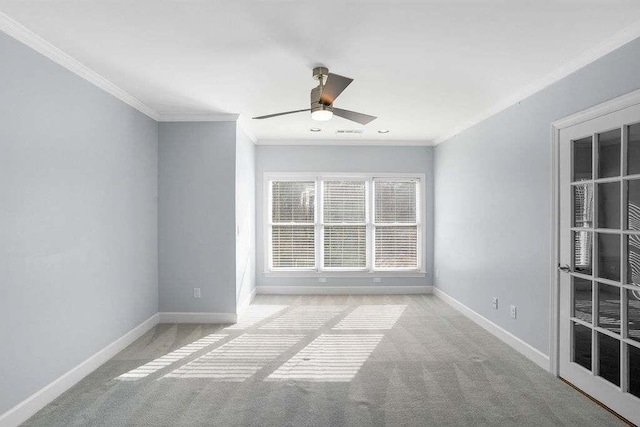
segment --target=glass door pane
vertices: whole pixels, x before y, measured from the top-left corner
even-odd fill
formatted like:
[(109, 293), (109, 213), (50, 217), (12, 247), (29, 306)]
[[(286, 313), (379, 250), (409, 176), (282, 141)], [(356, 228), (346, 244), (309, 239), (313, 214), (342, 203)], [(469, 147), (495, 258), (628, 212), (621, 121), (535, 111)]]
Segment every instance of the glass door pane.
[(640, 174), (640, 123), (638, 123), (628, 127), (627, 134), (628, 137), (627, 142), (627, 174), (629, 175)]
[(620, 342), (616, 339), (602, 333), (598, 333), (598, 375), (615, 385), (620, 386)]
[(620, 229), (620, 214), (621, 210), (620, 199), (620, 182), (598, 183), (598, 228), (609, 229)]
[(629, 383), (629, 393), (637, 397), (640, 397), (640, 348), (635, 347), (627, 344), (628, 352), (628, 376), (627, 376)]
[(621, 165), (621, 159), (620, 155), (621, 151), (621, 129), (616, 129), (611, 131), (602, 133), (598, 135), (598, 178), (602, 178), (618, 176), (620, 175)]
[(573, 142), (573, 181), (592, 180), (592, 137), (590, 136)]
[(626, 235), (627, 245), (626, 251), (627, 263), (627, 279), (626, 283), (629, 285), (637, 286), (640, 291), (640, 235)]
[(626, 209), (627, 229), (630, 230), (640, 231), (640, 180), (636, 179), (627, 181), (627, 207)]
[(618, 234), (598, 233), (598, 252), (597, 259), (598, 265), (597, 267), (598, 277), (615, 281), (620, 281), (620, 264), (621, 260), (620, 251), (620, 235)]
[(574, 207), (574, 216), (573, 227), (592, 228), (593, 226), (593, 207), (594, 197), (592, 184), (577, 184), (573, 187)]
[(577, 232), (573, 232), (573, 250), (574, 270), (580, 273), (588, 275), (592, 275), (592, 257), (593, 233), (584, 231)]
[(577, 277), (573, 277), (573, 297), (574, 301), (573, 308), (573, 316), (576, 318), (584, 321), (590, 323), (592, 322), (592, 281)]
[(628, 289), (627, 292), (627, 335), (629, 339), (640, 342), (640, 288), (637, 290)]
[(591, 371), (592, 367), (592, 329), (577, 323), (573, 323), (573, 346), (574, 350), (573, 359), (574, 362)]
[(609, 330), (616, 333), (620, 333), (620, 324), (621, 320), (620, 309), (620, 288), (602, 283), (598, 283), (598, 326)]

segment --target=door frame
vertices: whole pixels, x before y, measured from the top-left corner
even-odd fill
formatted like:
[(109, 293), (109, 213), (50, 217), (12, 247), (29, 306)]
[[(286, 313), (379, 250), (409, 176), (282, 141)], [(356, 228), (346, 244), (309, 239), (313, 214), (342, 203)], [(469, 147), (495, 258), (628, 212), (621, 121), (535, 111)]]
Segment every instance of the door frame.
[(550, 281), (550, 335), (549, 349), (550, 371), (554, 376), (559, 376), (559, 369), (560, 353), (559, 349), (560, 327), (560, 288), (559, 284), (560, 276), (558, 269), (560, 258), (559, 248), (560, 240), (560, 184), (559, 179), (561, 166), (559, 161), (560, 149), (560, 134), (561, 130), (596, 118), (640, 104), (640, 89), (639, 89), (555, 121), (551, 123), (551, 193), (552, 197), (551, 204), (552, 217), (551, 230), (551, 238)]

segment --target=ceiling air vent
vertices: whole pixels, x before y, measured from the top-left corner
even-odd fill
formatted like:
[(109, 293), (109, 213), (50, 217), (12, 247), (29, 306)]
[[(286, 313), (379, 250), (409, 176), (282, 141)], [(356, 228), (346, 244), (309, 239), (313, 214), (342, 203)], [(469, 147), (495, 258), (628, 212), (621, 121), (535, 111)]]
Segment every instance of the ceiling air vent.
[(338, 130), (337, 129), (336, 134), (341, 135), (358, 135), (363, 134), (363, 130), (361, 129), (351, 129), (349, 130)]

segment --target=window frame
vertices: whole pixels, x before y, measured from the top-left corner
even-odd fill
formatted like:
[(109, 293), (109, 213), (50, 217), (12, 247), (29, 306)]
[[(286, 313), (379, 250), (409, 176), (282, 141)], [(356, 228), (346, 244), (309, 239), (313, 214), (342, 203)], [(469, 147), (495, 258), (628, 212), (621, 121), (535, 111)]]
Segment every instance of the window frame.
[[(373, 271), (412, 271), (419, 270), (421, 266), (421, 258), (423, 258), (422, 235), (423, 214), (422, 203), (422, 189), (423, 181), (418, 178), (405, 176), (401, 177), (382, 177), (377, 175), (372, 178), (370, 183), (371, 189), (371, 203), (370, 208), (371, 218), (370, 222), (372, 227), (371, 235), (371, 249), (372, 251), (370, 259)], [(375, 196), (375, 180), (390, 182), (393, 181), (401, 182), (416, 181), (416, 223), (376, 223)], [(417, 268), (409, 267), (388, 267), (376, 268), (375, 233), (377, 227), (391, 227), (395, 228), (408, 227), (416, 227), (416, 248)]]
[[(290, 271), (294, 272), (317, 271), (319, 264), (318, 254), (316, 249), (319, 241), (318, 218), (318, 191), (319, 183), (317, 179), (300, 177), (302, 178), (292, 178), (272, 179), (266, 181), (267, 191), (267, 209), (262, 211), (267, 213), (267, 220), (263, 222), (266, 224), (267, 234), (264, 235), (267, 237), (266, 267), (271, 271)], [(273, 268), (273, 255), (271, 250), (273, 239), (273, 226), (314, 226), (314, 247), (315, 261), (313, 267), (299, 267)], [(314, 199), (315, 203), (314, 208), (314, 219), (313, 223), (287, 222), (273, 222), (273, 215), (272, 193), (270, 183), (273, 181), (280, 181), (303, 182), (314, 181)]]
[[(425, 255), (426, 241), (425, 224), (426, 204), (426, 189), (425, 174), (417, 173), (329, 173), (263, 172), (263, 179), (263, 242), (264, 263), (263, 272), (267, 277), (426, 277), (425, 269), (426, 259)], [(273, 268), (272, 245), (272, 225), (284, 224), (273, 222), (271, 181), (315, 181), (314, 227), (315, 267)], [(375, 190), (374, 179), (382, 180), (417, 181), (416, 210), (416, 224), (411, 223), (410, 226), (417, 226), (417, 268), (375, 268)], [(366, 225), (366, 268), (332, 267), (324, 267), (324, 229), (325, 225), (323, 209), (324, 197), (324, 181), (340, 181), (338, 180), (365, 181)]]
[[(318, 248), (320, 253), (317, 260), (318, 271), (327, 272), (365, 272), (370, 270), (370, 241), (367, 237), (369, 236), (370, 210), (369, 206), (371, 193), (369, 181), (365, 178), (354, 176), (338, 175), (340, 176), (330, 176), (330, 178), (320, 177), (315, 181), (320, 190), (319, 198), (317, 200), (317, 204), (319, 211), (319, 225), (320, 223), (319, 246)], [(324, 217), (324, 181), (364, 181), (365, 185), (365, 223), (346, 223), (342, 224), (336, 223), (326, 223)], [(327, 226), (365, 226), (366, 245), (365, 254), (366, 259), (365, 266), (361, 268), (341, 267), (325, 267), (324, 264), (324, 231)]]

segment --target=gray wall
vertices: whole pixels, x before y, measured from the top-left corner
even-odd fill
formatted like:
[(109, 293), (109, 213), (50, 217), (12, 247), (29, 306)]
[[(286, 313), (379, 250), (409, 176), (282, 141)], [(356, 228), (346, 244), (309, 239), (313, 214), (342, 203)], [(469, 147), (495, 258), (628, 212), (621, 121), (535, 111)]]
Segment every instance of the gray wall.
[[(264, 277), (263, 212), (263, 176), (265, 172), (306, 172), (401, 173), (420, 173), (426, 176), (426, 190), (425, 205), (426, 219), (425, 230), (426, 242), (424, 254), (427, 273), (426, 277), (414, 278), (383, 278), (380, 285), (401, 285), (410, 286), (431, 285), (433, 265), (433, 147), (388, 147), (366, 146), (256, 146), (256, 153), (256, 273), (258, 286), (318, 286), (318, 278), (302, 278)], [(323, 286), (345, 286), (376, 285), (368, 278), (339, 278), (329, 277)]]
[[(185, 122), (181, 123), (159, 123), (159, 305), (160, 311), (170, 312), (236, 313), (236, 282), (235, 257), (236, 239), (235, 194), (236, 122)], [(201, 299), (193, 299), (193, 291), (196, 287), (201, 288)]]
[[(551, 86), (439, 145), (435, 150), (435, 230), (435, 266), (440, 271), (435, 285), (469, 307), (543, 352), (548, 354), (549, 336), (549, 304), (551, 236), (551, 160), (550, 125), (553, 121), (640, 88), (640, 38), (628, 44)], [(510, 304), (518, 306), (518, 320), (509, 318)], [(492, 296), (499, 297), (499, 310), (491, 309)]]
[(255, 288), (255, 180), (255, 145), (238, 126), (236, 141), (236, 249), (236, 298), (237, 304), (245, 304)]
[(157, 123), (24, 45), (0, 33), (0, 208), (0, 382), (0, 415), (126, 333), (157, 312)]

